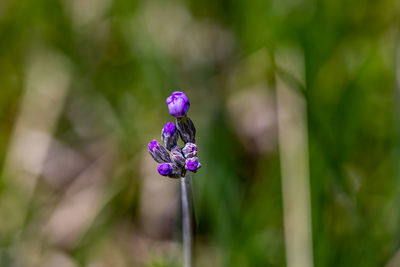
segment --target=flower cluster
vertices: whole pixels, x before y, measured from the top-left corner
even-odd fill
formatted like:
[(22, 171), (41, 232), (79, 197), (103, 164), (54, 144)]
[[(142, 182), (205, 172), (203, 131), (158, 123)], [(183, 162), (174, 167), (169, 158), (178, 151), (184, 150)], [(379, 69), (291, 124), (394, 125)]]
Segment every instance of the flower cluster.
[[(190, 103), (186, 95), (182, 92), (176, 91), (169, 96), (166, 101), (170, 114), (176, 118), (176, 125), (172, 122), (167, 122), (164, 126), (161, 132), (161, 139), (165, 146), (162, 146), (158, 141), (154, 140), (149, 143), (148, 148), (150, 154), (156, 162), (160, 163), (157, 169), (160, 175), (175, 178), (185, 177), (186, 171), (196, 172), (201, 166), (197, 156), (197, 147), (195, 143), (195, 136), (196, 132), (194, 124), (186, 115), (190, 107)], [(177, 143), (179, 135), (185, 144), (181, 149), (177, 144)]]

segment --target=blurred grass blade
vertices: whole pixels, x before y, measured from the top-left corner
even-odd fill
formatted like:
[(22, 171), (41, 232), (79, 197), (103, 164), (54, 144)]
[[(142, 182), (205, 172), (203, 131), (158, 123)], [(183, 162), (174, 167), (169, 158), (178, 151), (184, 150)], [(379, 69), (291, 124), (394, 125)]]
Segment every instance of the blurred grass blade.
[(305, 108), (305, 101), (298, 91), (292, 89), (276, 74), (278, 123), (279, 145), (284, 211), (285, 244), (286, 248), (286, 259), (288, 267), (313, 267), (313, 260), (311, 226), (310, 196), (309, 181), (308, 156), (307, 128)]
[[(12, 194), (11, 199), (18, 198), (17, 200), (22, 206), (18, 208), (18, 214), (14, 221), (13, 229), (18, 229), (24, 219), (30, 198), (33, 192), (37, 179), (41, 172), (45, 158), (51, 142), (53, 133), (67, 95), (70, 81), (70, 73), (65, 60), (58, 54), (51, 52), (34, 51), (30, 64), (28, 64), (27, 72), (26, 87), (15, 123), (5, 161), (5, 167), (3, 173), (3, 185), (10, 190), (3, 191), (8, 194)], [(4, 194), (2, 197), (7, 198)]]

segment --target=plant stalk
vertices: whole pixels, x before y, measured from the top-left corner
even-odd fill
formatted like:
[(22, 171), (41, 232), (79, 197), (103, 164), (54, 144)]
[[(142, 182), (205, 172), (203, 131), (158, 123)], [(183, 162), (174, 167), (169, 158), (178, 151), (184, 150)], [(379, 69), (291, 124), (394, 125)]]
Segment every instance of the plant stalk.
[(193, 209), (192, 199), (191, 180), (191, 174), (187, 172), (186, 176), (181, 178), (181, 193), (182, 215), (183, 241), (183, 267), (192, 267), (193, 242), (193, 214), (194, 216)]

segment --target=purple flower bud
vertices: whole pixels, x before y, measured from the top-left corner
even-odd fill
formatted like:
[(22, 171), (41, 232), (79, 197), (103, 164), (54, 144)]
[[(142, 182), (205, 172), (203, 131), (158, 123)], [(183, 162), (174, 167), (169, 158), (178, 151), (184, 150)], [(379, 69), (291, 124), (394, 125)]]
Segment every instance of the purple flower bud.
[(158, 142), (155, 140), (154, 140), (149, 143), (148, 148), (150, 154), (156, 162), (160, 163), (165, 162), (171, 162), (168, 151)]
[(171, 163), (163, 163), (159, 165), (157, 169), (160, 175), (165, 176), (167, 176), (171, 178), (179, 178), (184, 176), (185, 174), (185, 170), (177, 167)]
[(171, 150), (171, 148), (177, 145), (178, 135), (178, 133), (175, 124), (172, 122), (167, 122), (164, 126), (161, 132), (161, 138), (165, 145), (168, 150)]
[(177, 128), (182, 140), (183, 140), (185, 144), (189, 142), (191, 143), (195, 143), (195, 138), (196, 130), (194, 125), (192, 121), (188, 117), (185, 117), (181, 118), (177, 118), (176, 120), (176, 124)]
[(165, 176), (167, 176), (173, 173), (173, 166), (172, 168), (171, 164), (167, 163), (163, 163), (159, 165), (157, 169), (160, 175)]
[(197, 148), (196, 144), (192, 143), (188, 142), (190, 143), (186, 143), (184, 147), (182, 148), (182, 152), (185, 158), (192, 158), (196, 156), (197, 154)]
[(186, 163), (186, 159), (185, 158), (182, 154), (181, 152), (176, 149), (172, 151), (170, 156), (173, 164), (174, 164), (179, 168), (180, 168), (184, 167)]
[(176, 133), (176, 128), (174, 123), (172, 122), (168, 122), (164, 125), (163, 130), (165, 134), (166, 135), (170, 136)]
[(187, 97), (184, 92), (174, 91), (166, 100), (170, 114), (175, 117), (178, 118), (185, 116), (189, 109), (190, 105), (190, 103)]
[(201, 168), (202, 165), (199, 162), (197, 157), (192, 157), (194, 158), (190, 158), (186, 160), (186, 164), (185, 168), (192, 172), (196, 172), (199, 168)]

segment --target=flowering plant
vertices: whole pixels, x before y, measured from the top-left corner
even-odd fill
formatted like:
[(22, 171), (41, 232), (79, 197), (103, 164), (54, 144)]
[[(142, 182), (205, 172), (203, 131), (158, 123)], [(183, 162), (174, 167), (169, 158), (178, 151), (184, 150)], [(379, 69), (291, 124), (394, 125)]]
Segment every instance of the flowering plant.
[[(176, 124), (173, 122), (167, 122), (162, 129), (161, 134), (161, 139), (165, 145), (165, 149), (158, 141), (153, 140), (149, 143), (148, 148), (150, 155), (160, 164), (157, 169), (160, 175), (175, 178), (185, 177), (186, 171), (195, 172), (202, 166), (198, 160), (197, 153), (197, 147), (195, 143), (195, 138), (196, 130), (194, 124), (186, 115), (190, 107), (190, 103), (185, 93), (177, 91), (170, 96), (166, 100), (170, 114), (176, 118)], [(185, 144), (183, 148), (181, 148), (177, 145), (178, 137), (179, 135)], [(168, 150), (171, 152), (169, 155)]]
[[(176, 122), (167, 122), (161, 130), (161, 139), (165, 146), (163, 146), (156, 140), (152, 140), (147, 147), (150, 154), (156, 162), (160, 163), (157, 170), (160, 175), (172, 178), (181, 178), (181, 184), (182, 218), (183, 228), (183, 244), (184, 266), (190, 267), (192, 263), (192, 219), (193, 215), (190, 172), (195, 173), (202, 166), (199, 161), (197, 155), (197, 147), (195, 143), (195, 138), (196, 130), (192, 121), (186, 116), (190, 106), (190, 102), (185, 93), (177, 91), (171, 94), (166, 100), (170, 114), (176, 118)], [(177, 143), (179, 135), (185, 145), (181, 148)]]

